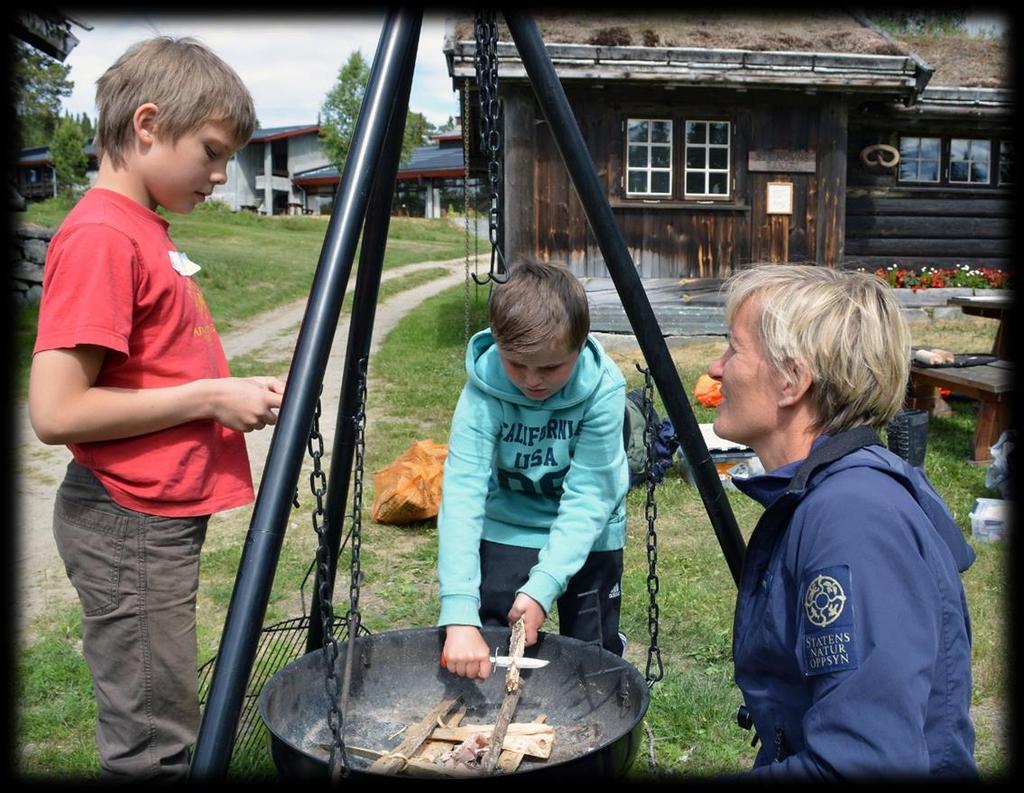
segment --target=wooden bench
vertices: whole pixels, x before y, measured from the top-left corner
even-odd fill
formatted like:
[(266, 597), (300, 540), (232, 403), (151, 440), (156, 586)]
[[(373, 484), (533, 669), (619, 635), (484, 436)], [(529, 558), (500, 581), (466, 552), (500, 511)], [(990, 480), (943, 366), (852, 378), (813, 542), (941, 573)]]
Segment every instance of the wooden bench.
[(989, 364), (966, 367), (924, 367), (916, 365), (911, 366), (911, 395), (908, 401), (908, 407), (926, 410), (935, 415), (948, 415), (951, 411), (938, 392), (938, 388), (945, 388), (954, 393), (979, 400), (980, 405), (975, 430), (971, 460), (979, 463), (991, 460), (990, 447), (995, 444), (1002, 432), (1008, 429), (1010, 420), (1010, 401), (1013, 390), (1013, 363), (1005, 360), (997, 360)]

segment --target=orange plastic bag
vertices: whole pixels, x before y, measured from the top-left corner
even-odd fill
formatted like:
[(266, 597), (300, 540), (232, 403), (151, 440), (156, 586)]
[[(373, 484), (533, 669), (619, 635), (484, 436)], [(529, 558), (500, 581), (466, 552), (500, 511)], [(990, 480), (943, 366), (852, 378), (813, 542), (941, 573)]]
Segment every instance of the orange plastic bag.
[(705, 374), (700, 376), (695, 387), (695, 399), (702, 405), (706, 407), (716, 407), (722, 402), (721, 385), (720, 381), (712, 378), (709, 375)]
[(374, 473), (375, 498), (372, 507), (372, 518), (376, 523), (397, 525), (430, 519), (438, 514), (441, 497), (443, 468), (447, 453), (447, 445), (435, 443), (429, 439), (416, 442), (390, 464)]

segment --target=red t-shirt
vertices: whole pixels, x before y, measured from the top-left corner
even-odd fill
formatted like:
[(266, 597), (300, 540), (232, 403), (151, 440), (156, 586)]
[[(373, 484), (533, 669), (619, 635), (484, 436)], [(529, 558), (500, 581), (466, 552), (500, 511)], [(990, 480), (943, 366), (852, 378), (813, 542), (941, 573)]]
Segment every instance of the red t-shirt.
[[(229, 376), (228, 365), (213, 321), (197, 281), (174, 270), (169, 253), (177, 250), (167, 233), (168, 221), (120, 193), (92, 187), (74, 207), (52, 239), (47, 256), (35, 352), (87, 344), (103, 346), (109, 350), (94, 385), (138, 389), (173, 386), (199, 379)], [(170, 517), (206, 515), (252, 502), (253, 489), (244, 436), (212, 420), (199, 420), (131, 438), (68, 445), (76, 461), (92, 470), (116, 503), (139, 512)]]

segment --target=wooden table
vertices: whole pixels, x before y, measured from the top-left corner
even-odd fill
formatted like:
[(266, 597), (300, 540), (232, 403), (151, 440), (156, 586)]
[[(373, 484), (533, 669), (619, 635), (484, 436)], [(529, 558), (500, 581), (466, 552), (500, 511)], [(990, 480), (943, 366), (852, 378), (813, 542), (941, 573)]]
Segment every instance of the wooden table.
[(1010, 354), (1011, 324), (1014, 306), (1013, 294), (1009, 293), (1002, 295), (968, 296), (955, 296), (947, 299), (947, 305), (960, 307), (963, 313), (970, 315), (998, 319), (999, 324), (992, 352), (999, 358), (1010, 361), (1014, 357)]
[(971, 462), (983, 463), (991, 460), (990, 447), (995, 444), (1002, 432), (1009, 428), (1010, 418), (1010, 400), (1012, 396), (1014, 371), (1012, 361), (999, 360), (989, 364), (969, 367), (931, 367), (911, 366), (911, 395), (908, 407), (926, 410), (935, 415), (949, 414), (948, 406), (938, 393), (938, 388), (947, 388), (952, 392), (979, 400), (979, 410), (972, 446)]

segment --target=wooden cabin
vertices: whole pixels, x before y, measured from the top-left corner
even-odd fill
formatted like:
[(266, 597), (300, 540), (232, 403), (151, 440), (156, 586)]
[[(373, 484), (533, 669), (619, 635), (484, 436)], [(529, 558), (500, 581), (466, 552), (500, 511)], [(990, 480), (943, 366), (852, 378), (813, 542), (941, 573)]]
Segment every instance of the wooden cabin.
[[(983, 80), (1003, 79), (995, 88), (943, 83), (943, 71), (866, 20), (836, 11), (804, 14), (728, 15), (537, 15), (536, 20), (635, 264), (643, 277), (722, 277), (748, 263), (762, 261), (810, 261), (829, 266), (887, 266), (893, 263), (1006, 267), (1008, 263), (1013, 162), (1010, 92), (998, 65), (987, 67)], [(508, 259), (523, 255), (568, 262), (577, 275), (604, 277), (608, 273), (509, 34), (499, 15), (498, 55), (504, 166), (504, 233)], [(479, 129), (472, 18), (451, 19), (444, 47), (455, 90), (469, 92), (470, 130)], [(471, 169), (484, 174), (487, 166), (475, 135), (471, 137)], [(959, 53), (946, 47), (946, 59)]]

